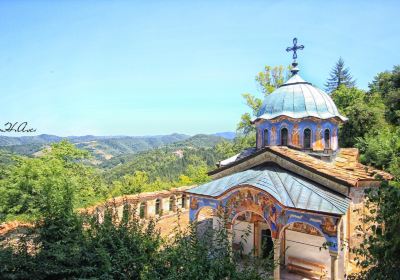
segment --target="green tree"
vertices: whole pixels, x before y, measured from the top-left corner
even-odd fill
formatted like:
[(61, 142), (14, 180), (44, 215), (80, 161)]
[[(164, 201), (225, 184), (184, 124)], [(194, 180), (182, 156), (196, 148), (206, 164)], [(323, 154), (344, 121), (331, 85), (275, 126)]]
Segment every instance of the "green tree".
[(400, 127), (392, 128), (388, 126), (386, 127), (381, 127), (377, 133), (371, 133), (367, 134), (364, 138), (359, 138), (356, 147), (360, 149), (361, 155), (361, 162), (369, 165), (386, 170), (398, 178), (400, 178)]
[(350, 88), (355, 86), (355, 82), (350, 72), (349, 68), (345, 68), (344, 61), (341, 57), (340, 57), (333, 68), (331, 69), (330, 76), (327, 80), (325, 86), (327, 93), (331, 93), (338, 89), (341, 85), (343, 85)]
[(241, 120), (237, 126), (237, 131), (245, 135), (255, 131), (254, 125), (251, 122), (252, 118), (257, 115), (262, 105), (264, 98), (271, 93), (278, 87), (283, 84), (285, 80), (288, 76), (288, 71), (291, 67), (277, 66), (273, 67), (269, 66), (265, 66), (264, 71), (259, 72), (255, 78), (260, 92), (262, 93), (262, 97), (260, 98), (248, 93), (241, 94), (245, 100), (246, 104), (250, 109), (251, 113), (245, 113), (241, 116)]
[(394, 125), (400, 125), (400, 65), (396, 65), (391, 72), (387, 71), (379, 73), (369, 85), (370, 91), (372, 93), (380, 94), (382, 97), (386, 106), (385, 115), (388, 122)]
[(342, 147), (353, 147), (357, 142), (357, 138), (361, 138), (368, 134), (376, 134), (379, 129), (386, 125), (383, 115), (384, 109), (384, 105), (379, 97), (380, 96), (367, 94), (363, 91), (356, 88), (349, 88), (343, 85), (333, 92), (332, 97), (340, 112), (348, 118), (348, 121), (341, 126), (339, 132), (339, 145)]
[(148, 183), (149, 185), (149, 178), (146, 172), (142, 171), (135, 171), (133, 175), (128, 174), (123, 176), (120, 180), (117, 180), (113, 182), (112, 193), (111, 191), (112, 196), (117, 196), (121, 195), (134, 194), (142, 192), (145, 188)]
[(40, 217), (43, 207), (48, 203), (48, 199), (53, 201), (57, 201), (66, 188), (71, 189), (73, 197), (73, 203), (75, 207), (83, 207), (91, 204), (100, 199), (104, 198), (108, 191), (96, 170), (84, 164), (83, 160), (88, 157), (88, 153), (78, 149), (66, 140), (52, 145), (42, 156), (35, 158), (20, 157), (15, 160), (15, 164), (0, 182), (0, 220), (13, 219), (17, 218), (24, 219), (33, 220)]

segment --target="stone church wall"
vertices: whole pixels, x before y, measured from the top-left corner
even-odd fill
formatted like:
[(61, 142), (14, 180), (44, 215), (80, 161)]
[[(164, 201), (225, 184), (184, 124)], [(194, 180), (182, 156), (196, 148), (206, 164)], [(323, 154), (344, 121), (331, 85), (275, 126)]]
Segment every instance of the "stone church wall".
[[(363, 236), (356, 236), (363, 232), (355, 228), (360, 225), (364, 230), (367, 226), (359, 220), (361, 219), (366, 210), (364, 201), (365, 197), (365, 190), (371, 186), (366, 186), (362, 187), (354, 187), (350, 189), (349, 196), (352, 200), (348, 211), (345, 219), (344, 220), (347, 225), (347, 234), (344, 235), (344, 239), (348, 242), (348, 246), (350, 249), (358, 246), (364, 240)], [(352, 272), (358, 271), (355, 261), (354, 262), (355, 255), (349, 251), (347, 252), (348, 260), (346, 270), (348, 274)]]

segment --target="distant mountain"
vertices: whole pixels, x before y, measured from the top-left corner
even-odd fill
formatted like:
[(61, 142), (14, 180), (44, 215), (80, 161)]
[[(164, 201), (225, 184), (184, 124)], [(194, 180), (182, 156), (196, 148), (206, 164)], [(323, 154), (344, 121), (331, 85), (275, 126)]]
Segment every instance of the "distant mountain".
[(62, 141), (63, 137), (53, 135), (41, 134), (43, 135), (31, 136), (12, 137), (6, 136), (0, 136), (0, 146), (12, 146), (16, 145), (37, 144), (45, 144)]
[(104, 176), (110, 181), (121, 178), (125, 175), (132, 174), (136, 171), (145, 171), (151, 180), (158, 178), (169, 181), (174, 181), (178, 179), (179, 175), (184, 173), (186, 169), (193, 159), (201, 159), (211, 168), (215, 167), (215, 163), (221, 160), (214, 146), (222, 141), (227, 140), (219, 136), (211, 135), (199, 134), (184, 140), (169, 144), (159, 148), (145, 151), (135, 154), (127, 154), (115, 157), (109, 160), (103, 162), (98, 166), (104, 169)]
[(178, 134), (151, 136), (140, 136), (136, 137), (126, 136), (94, 136), (90, 135), (84, 136), (76, 136), (62, 137), (51, 135), (44, 135), (32, 136), (12, 137), (4, 136), (0, 136), (0, 149), (17, 154), (28, 155), (33, 155), (52, 143), (59, 142), (64, 139), (66, 139), (73, 143), (79, 148), (87, 150), (91, 152), (97, 161), (96, 163), (106, 160), (118, 155), (135, 153), (155, 148), (190, 138), (190, 136), (182, 134)]
[(213, 135), (201, 134), (197, 134), (187, 139), (177, 142), (173, 143), (170, 147), (177, 147), (177, 148), (182, 147), (186, 147), (205, 148), (210, 148), (221, 142), (225, 140), (225, 138), (219, 136)]
[(229, 140), (233, 140), (236, 136), (236, 133), (234, 132), (221, 132), (213, 134), (216, 136), (219, 136)]
[[(28, 136), (16, 137), (0, 136), (0, 149), (7, 152), (12, 153), (31, 156), (36, 154), (53, 143), (62, 141), (63, 139), (67, 139), (81, 149), (89, 151), (93, 155), (92, 164), (100, 164), (116, 157), (118, 157), (105, 165), (111, 166), (126, 161), (123, 158), (130, 158), (130, 156), (141, 152), (161, 147), (166, 147), (177, 150), (183, 148), (209, 148), (226, 139), (222, 137), (214, 135), (199, 134), (191, 137), (187, 135), (174, 133), (176, 134), (152, 136), (138, 136), (134, 137), (128, 136), (92, 136), (94, 135), (60, 137), (58, 136), (45, 134), (36, 136)], [(122, 158), (118, 158), (120, 155)]]
[[(199, 134), (191, 137), (187, 139), (181, 141), (177, 141), (166, 145), (160, 146), (158, 150), (162, 150), (170, 155), (176, 154), (174, 155), (180, 154), (181, 150), (189, 150), (194, 151), (204, 149), (211, 149), (217, 144), (225, 140), (224, 138), (213, 135)], [(136, 160), (137, 154), (127, 153), (128, 154), (123, 154), (114, 157), (101, 163), (100, 167), (108, 169), (114, 167), (118, 165), (127, 163), (131, 161)], [(149, 149), (140, 154), (150, 152)]]

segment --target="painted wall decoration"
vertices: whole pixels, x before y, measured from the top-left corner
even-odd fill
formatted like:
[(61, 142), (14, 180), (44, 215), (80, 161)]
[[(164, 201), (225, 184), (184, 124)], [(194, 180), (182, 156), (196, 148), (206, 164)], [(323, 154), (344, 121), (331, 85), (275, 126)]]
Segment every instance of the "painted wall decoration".
[(313, 148), (315, 150), (320, 151), (324, 149), (324, 144), (322, 132), (322, 128), (320, 123), (319, 122), (315, 131), (315, 140)]
[(274, 125), (271, 129), (271, 132), (270, 145), (276, 145), (277, 141), (276, 139), (277, 139), (276, 127)]
[[(337, 135), (338, 123), (336, 120), (322, 120), (314, 118), (292, 119), (285, 117), (280, 117), (273, 120), (264, 120), (266, 121), (256, 123), (257, 131), (263, 132), (266, 128), (270, 133), (270, 138), (269, 145), (280, 145), (281, 141), (280, 129), (284, 127), (288, 128), (288, 145), (300, 148), (302, 148), (304, 144), (304, 130), (307, 128), (311, 129), (312, 133), (312, 146), (315, 151), (323, 151), (325, 148), (324, 134), (323, 133), (327, 128), (332, 132), (330, 141), (331, 149), (335, 151), (338, 149), (338, 139)], [(260, 149), (264, 142), (264, 133), (259, 133), (257, 141), (257, 145)]]
[(320, 235), (324, 236), (328, 244), (331, 251), (337, 252), (337, 225), (339, 218), (322, 214), (305, 212), (300, 209), (285, 208), (270, 195), (255, 188), (245, 186), (234, 189), (219, 198), (200, 197), (191, 196), (190, 220), (195, 221), (198, 213), (204, 207), (210, 207), (216, 210), (217, 215), (227, 215), (229, 221), (228, 226), (231, 226), (234, 221), (238, 216), (247, 212), (252, 212), (264, 218), (265, 222), (269, 225), (271, 232), (273, 238), (278, 238), (285, 227), (295, 223), (301, 223), (305, 224), (309, 227), (313, 227), (313, 231), (318, 231)]
[(303, 223), (294, 222), (287, 227), (288, 230), (290, 230), (307, 234), (312, 235), (318, 236), (322, 236), (322, 234), (314, 227), (307, 224)]
[(199, 208), (198, 203), (198, 201), (196, 197), (195, 196), (192, 200), (191, 198), (190, 205), (190, 209), (193, 210), (197, 210)]
[(291, 140), (292, 146), (299, 147), (300, 147), (300, 132), (298, 123), (295, 123), (292, 129), (292, 135)]

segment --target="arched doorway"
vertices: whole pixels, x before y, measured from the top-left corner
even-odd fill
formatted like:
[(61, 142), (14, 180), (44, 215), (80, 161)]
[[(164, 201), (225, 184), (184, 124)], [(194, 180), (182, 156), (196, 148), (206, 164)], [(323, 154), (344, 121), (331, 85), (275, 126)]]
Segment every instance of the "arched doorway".
[(271, 257), (273, 258), (274, 245), (271, 232), (270, 226), (267, 221), (263, 218), (262, 214), (250, 211), (244, 211), (237, 214), (232, 220), (232, 246), (233, 250), (242, 256), (249, 255), (264, 258)]
[(330, 273), (331, 257), (329, 253), (329, 249), (324, 246), (327, 241), (325, 237), (319, 229), (312, 225), (304, 222), (292, 222), (283, 227), (280, 233), (280, 250), (281, 276), (285, 279), (291, 279), (293, 274), (301, 274), (302, 267), (308, 269), (319, 271), (324, 274), (324, 277), (330, 277)]
[(215, 219), (214, 210), (214, 209), (208, 206), (204, 206), (206, 207), (202, 207), (197, 213), (196, 216), (197, 226), (197, 230), (199, 235), (203, 235), (208, 231), (214, 228), (216, 223)]
[(272, 234), (270, 229), (269, 228), (267, 229), (261, 229), (261, 248), (260, 257), (265, 259), (266, 258), (273, 258), (273, 254), (274, 246), (272, 239)]

